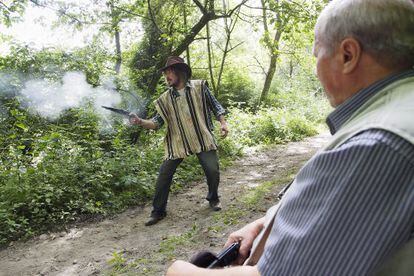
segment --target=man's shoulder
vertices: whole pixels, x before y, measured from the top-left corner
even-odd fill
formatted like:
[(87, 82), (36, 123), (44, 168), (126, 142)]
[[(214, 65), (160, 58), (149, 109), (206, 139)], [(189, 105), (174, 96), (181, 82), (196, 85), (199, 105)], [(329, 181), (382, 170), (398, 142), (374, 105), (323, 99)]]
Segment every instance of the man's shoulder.
[(414, 145), (410, 142), (402, 137), (392, 132), (382, 129), (373, 128), (365, 130), (351, 137), (344, 143), (338, 148), (357, 146), (366, 147), (370, 147), (374, 149), (379, 147), (383, 147), (387, 148), (396, 153), (400, 155), (404, 155), (408, 159), (414, 162)]
[(200, 93), (204, 91), (204, 87), (207, 85), (207, 81), (202, 79), (197, 79), (193, 80), (190, 80), (189, 82), (189, 86), (193, 92), (194, 91)]
[(371, 128), (362, 131), (349, 138), (347, 142), (354, 142), (371, 141), (375, 143), (381, 143), (392, 146), (402, 144), (408, 144), (414, 147), (414, 145), (408, 141), (397, 134), (394, 133), (385, 129), (375, 128)]
[(206, 84), (207, 82), (206, 80), (200, 79), (194, 79), (196, 80), (191, 80), (189, 81), (190, 83), (193, 87), (197, 87), (197, 86), (199, 87)]
[(171, 94), (170, 89), (168, 89), (162, 93), (155, 101), (156, 102), (164, 100), (169, 97), (170, 92)]

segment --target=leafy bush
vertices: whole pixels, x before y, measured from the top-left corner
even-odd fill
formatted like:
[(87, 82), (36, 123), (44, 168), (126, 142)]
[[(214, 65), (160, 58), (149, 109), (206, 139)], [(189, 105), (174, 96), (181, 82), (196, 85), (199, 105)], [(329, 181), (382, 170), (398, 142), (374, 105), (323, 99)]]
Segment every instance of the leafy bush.
[[(68, 223), (93, 216), (110, 214), (147, 201), (152, 197), (158, 170), (164, 156), (162, 144), (165, 129), (155, 132), (127, 126), (121, 121), (116, 122), (112, 133), (101, 133), (99, 119), (87, 106), (66, 110), (56, 121), (50, 122), (22, 108), (16, 95), (24, 81), (17, 76), (9, 84), (10, 92), (0, 85), (0, 244), (61, 227)], [(225, 73), (219, 98), (230, 106), (237, 102), (244, 102), (243, 108), (231, 107), (227, 118), (230, 128), (230, 138), (221, 139), (216, 127), (221, 167), (228, 165), (248, 147), (276, 143), (283, 143), (316, 134), (316, 124), (321, 121), (326, 108), (320, 106), (319, 95), (305, 92), (313, 89), (300, 89), (299, 82), (284, 86), (276, 86), (272, 88), (267, 106), (253, 112), (248, 109), (254, 101), (252, 81), (239, 70), (233, 68)], [(20, 47), (15, 47), (12, 57), (0, 58), (0, 67), (25, 72), (33, 76), (40, 76), (44, 71), (46, 78), (58, 80), (64, 70), (78, 69), (87, 73), (89, 83), (96, 84), (105, 71), (105, 55), (101, 53), (95, 57), (80, 50), (75, 55), (77, 62), (60, 52), (48, 56), (47, 51), (35, 54)], [(187, 183), (204, 175), (196, 157), (192, 156), (184, 161), (177, 171), (172, 189), (179, 190)], [(61, 71), (47, 70), (48, 63), (55, 66), (66, 65)], [(131, 136), (138, 138), (136, 143), (131, 143)]]
[(315, 135), (317, 133), (316, 128), (316, 124), (307, 119), (302, 115), (289, 113), (285, 110), (271, 107), (269, 108), (262, 108), (259, 112), (255, 113), (240, 110), (235, 108), (231, 109), (231, 113), (232, 115), (229, 120), (232, 127), (233, 137), (237, 137), (237, 141), (244, 146), (252, 146), (275, 143), (284, 143), (290, 141), (296, 141), (302, 139), (307, 136)]
[(232, 67), (225, 71), (223, 75), (222, 84), (220, 88), (218, 99), (224, 106), (236, 105), (242, 107), (252, 106), (256, 98), (255, 95), (254, 82), (239, 68)]
[[(40, 233), (86, 216), (117, 212), (129, 206), (142, 203), (152, 197), (158, 169), (163, 157), (162, 142), (165, 129), (158, 132), (145, 131), (135, 145), (130, 143), (129, 135), (134, 129), (120, 124), (117, 133), (104, 136), (100, 134), (97, 119), (94, 115), (80, 110), (72, 110), (60, 118), (60, 124), (46, 124), (21, 110), (10, 109), (6, 124), (27, 140), (26, 146), (18, 137), (14, 136), (3, 142), (0, 163), (0, 243)], [(280, 109), (272, 108), (262, 109), (256, 113), (247, 112), (233, 107), (228, 118), (232, 136), (226, 139), (218, 138), (221, 163), (225, 164), (241, 154), (244, 148), (255, 145), (286, 142), (290, 140), (297, 140), (316, 133), (313, 123), (298, 115), (292, 115)], [(178, 190), (186, 183), (203, 175), (196, 157), (186, 159), (177, 171), (173, 190)]]

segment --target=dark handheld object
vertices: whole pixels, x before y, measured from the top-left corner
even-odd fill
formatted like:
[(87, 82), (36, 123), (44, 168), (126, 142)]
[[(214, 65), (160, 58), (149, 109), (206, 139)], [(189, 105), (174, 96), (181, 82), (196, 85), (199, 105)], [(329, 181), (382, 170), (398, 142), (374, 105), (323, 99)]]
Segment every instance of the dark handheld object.
[(101, 106), (101, 107), (116, 113), (120, 114), (124, 116), (129, 117), (130, 112), (126, 110), (115, 108), (105, 106)]
[(190, 262), (198, 267), (209, 268), (224, 267), (230, 265), (234, 261), (235, 261), (237, 257), (239, 252), (240, 244), (237, 242), (232, 244), (216, 255), (208, 251), (204, 251), (200, 252), (193, 257)]

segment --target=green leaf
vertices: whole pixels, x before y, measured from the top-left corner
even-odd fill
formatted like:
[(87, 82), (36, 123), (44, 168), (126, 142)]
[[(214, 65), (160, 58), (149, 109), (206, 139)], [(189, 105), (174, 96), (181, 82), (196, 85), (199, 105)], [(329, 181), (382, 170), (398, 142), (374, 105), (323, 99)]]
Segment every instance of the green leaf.
[(16, 123), (15, 125), (20, 128), (26, 132), (28, 131), (28, 128), (25, 124), (21, 123)]

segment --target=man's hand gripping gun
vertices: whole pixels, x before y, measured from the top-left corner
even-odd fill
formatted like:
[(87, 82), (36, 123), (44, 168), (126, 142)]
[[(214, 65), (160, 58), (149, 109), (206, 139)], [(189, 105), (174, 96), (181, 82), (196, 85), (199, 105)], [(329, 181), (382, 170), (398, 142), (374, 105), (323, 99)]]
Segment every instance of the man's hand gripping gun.
[(195, 265), (199, 267), (208, 268), (213, 268), (229, 266), (232, 262), (236, 260), (240, 246), (238, 242), (232, 244), (226, 248), (216, 255), (210, 252), (206, 251), (202, 251), (193, 256), (190, 262)]

